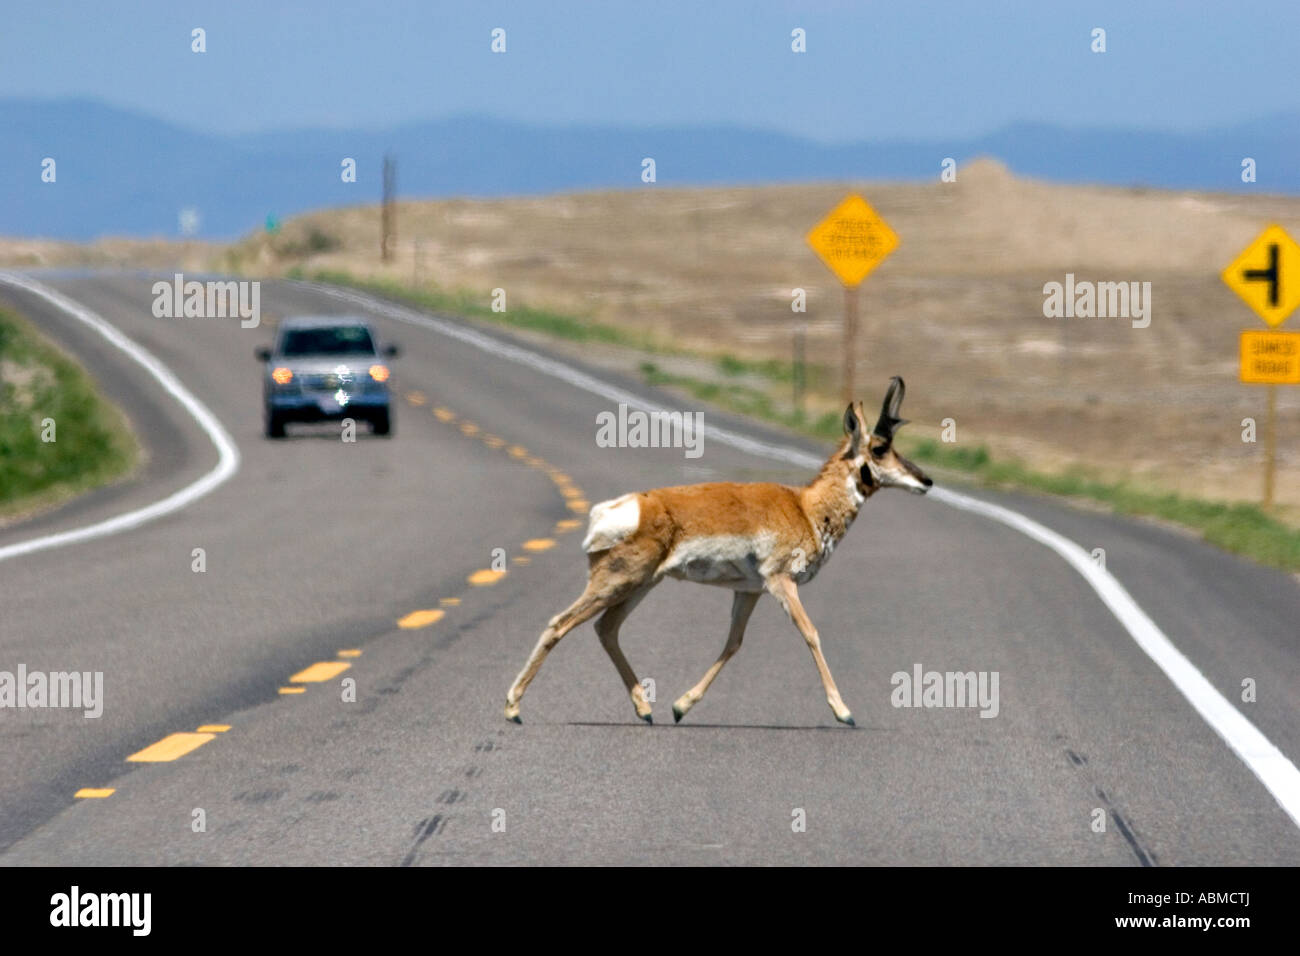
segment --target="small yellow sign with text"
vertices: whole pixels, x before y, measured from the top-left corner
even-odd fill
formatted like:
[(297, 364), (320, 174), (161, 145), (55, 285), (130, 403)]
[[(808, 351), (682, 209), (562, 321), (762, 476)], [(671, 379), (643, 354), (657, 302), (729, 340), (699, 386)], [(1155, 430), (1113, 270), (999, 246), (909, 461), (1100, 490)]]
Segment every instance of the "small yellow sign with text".
[(1250, 330), (1240, 333), (1240, 380), (1245, 383), (1270, 384), (1300, 384), (1300, 332), (1272, 332)]
[(855, 287), (898, 246), (899, 240), (897, 235), (861, 195), (853, 194), (847, 197), (807, 234), (807, 242), (846, 287)]

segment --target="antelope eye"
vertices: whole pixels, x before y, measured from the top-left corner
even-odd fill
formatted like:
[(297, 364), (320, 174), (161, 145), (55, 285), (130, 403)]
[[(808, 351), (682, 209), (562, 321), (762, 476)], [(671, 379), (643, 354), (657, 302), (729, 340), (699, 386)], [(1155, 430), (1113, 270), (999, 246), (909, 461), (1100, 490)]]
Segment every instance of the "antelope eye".
[(883, 457), (889, 449), (889, 445), (879, 445), (871, 448), (871, 453), (874, 458), (879, 459)]

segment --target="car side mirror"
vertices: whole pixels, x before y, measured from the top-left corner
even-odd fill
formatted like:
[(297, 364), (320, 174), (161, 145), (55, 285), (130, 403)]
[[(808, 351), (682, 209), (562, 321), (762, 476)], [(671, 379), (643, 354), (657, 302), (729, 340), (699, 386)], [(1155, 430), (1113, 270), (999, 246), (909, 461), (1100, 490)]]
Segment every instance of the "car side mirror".
[(268, 362), (271, 358), (271, 351), (269, 347), (262, 346), (255, 349), (255, 354), (258, 359), (263, 362)]
[(383, 348), (383, 353), (385, 357), (391, 358), (395, 358), (399, 357), (401, 352), (400, 347), (394, 344), (389, 344)]

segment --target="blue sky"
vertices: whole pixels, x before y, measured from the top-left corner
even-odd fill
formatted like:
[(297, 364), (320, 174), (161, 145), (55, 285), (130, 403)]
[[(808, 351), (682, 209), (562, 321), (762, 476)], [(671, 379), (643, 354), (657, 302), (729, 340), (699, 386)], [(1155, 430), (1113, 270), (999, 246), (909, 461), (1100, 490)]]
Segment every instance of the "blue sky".
[[(1300, 108), (1300, 3), (1136, 2), (803, 2), (570, 2), (316, 2), (64, 2), (10, 4), (0, 36), (0, 96), (92, 97), (209, 132), (240, 132), (308, 126), (369, 127), (469, 113), (526, 120), (543, 125), (608, 124), (645, 125), (735, 123), (832, 141), (959, 136), (982, 133), (1016, 120), (1039, 120), (1075, 127), (1116, 125), (1171, 130), (1201, 129)], [(1089, 48), (1092, 27), (1106, 28), (1108, 52), (1094, 55)], [(206, 28), (208, 53), (190, 53), (190, 29)], [(507, 54), (489, 52), (490, 30), (507, 30)], [(808, 53), (790, 53), (790, 30), (806, 29)]]

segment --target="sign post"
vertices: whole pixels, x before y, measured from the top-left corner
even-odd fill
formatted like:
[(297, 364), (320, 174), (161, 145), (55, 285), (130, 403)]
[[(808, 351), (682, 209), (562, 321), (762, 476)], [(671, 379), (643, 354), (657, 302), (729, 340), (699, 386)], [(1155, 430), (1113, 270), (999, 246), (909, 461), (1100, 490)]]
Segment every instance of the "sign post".
[(858, 287), (864, 278), (898, 246), (899, 238), (861, 195), (851, 193), (806, 235), (807, 242), (845, 287), (843, 333), (843, 400), (851, 403), (854, 399), (854, 374), (856, 355), (856, 334), (858, 314)]
[(804, 418), (804, 396), (806, 388), (806, 324), (801, 321), (795, 329), (793, 375), (793, 405), (796, 418), (801, 422)]
[(1273, 504), (1276, 449), (1276, 386), (1270, 383), (1268, 390), (1266, 428), (1266, 468), (1264, 488), (1264, 509), (1271, 509)]
[[(1266, 228), (1221, 274), (1224, 281), (1271, 327), (1279, 327), (1300, 303), (1300, 246), (1279, 226), (1274, 224)], [(1276, 450), (1276, 385), (1281, 384), (1300, 384), (1300, 333), (1245, 330), (1240, 335), (1240, 378), (1243, 383), (1267, 384), (1268, 388), (1265, 434), (1266, 469), (1264, 479), (1264, 508), (1271, 508), (1273, 503)]]
[(842, 343), (843, 359), (842, 388), (844, 401), (850, 402), (854, 401), (855, 387), (856, 345), (858, 317), (858, 287), (854, 285), (846, 285), (844, 289), (844, 310)]

